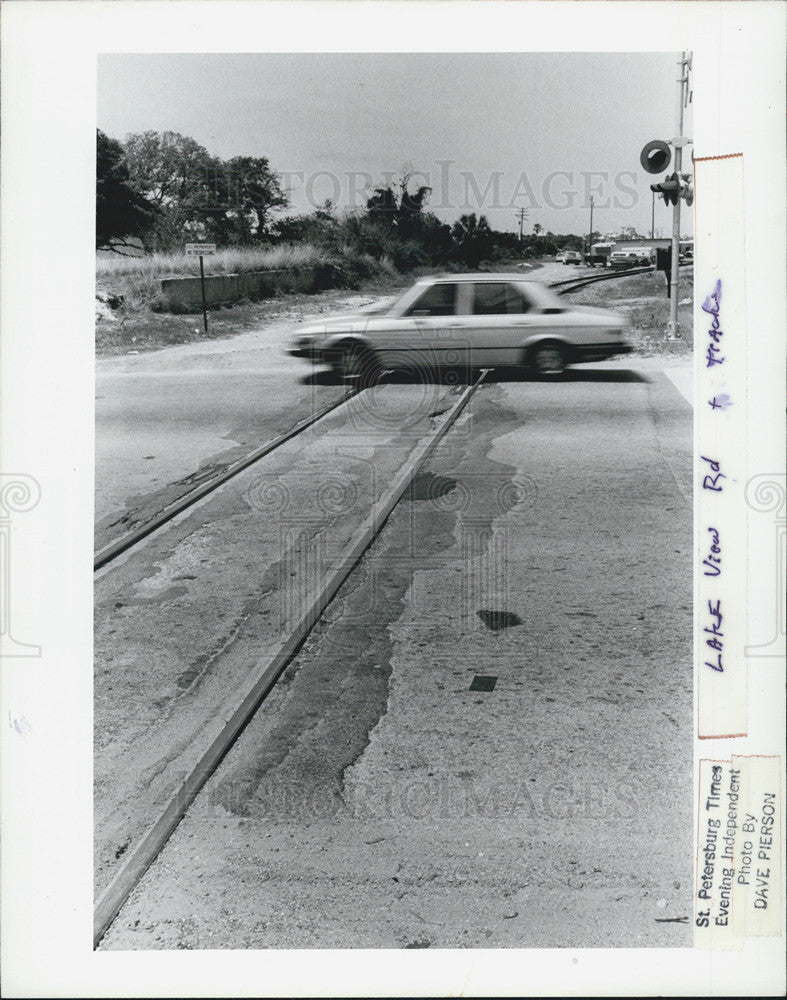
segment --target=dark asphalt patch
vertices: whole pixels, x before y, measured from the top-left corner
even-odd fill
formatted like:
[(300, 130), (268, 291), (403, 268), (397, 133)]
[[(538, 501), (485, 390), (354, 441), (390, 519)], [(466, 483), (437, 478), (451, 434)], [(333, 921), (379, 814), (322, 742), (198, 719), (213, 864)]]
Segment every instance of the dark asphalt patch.
[(403, 499), (411, 501), (433, 500), (445, 495), (456, 489), (457, 482), (454, 478), (436, 475), (430, 472), (423, 472), (415, 476), (403, 495)]
[(497, 676), (475, 675), (471, 683), (469, 690), (472, 691), (479, 691), (490, 692), (494, 690), (496, 684)]
[(512, 627), (523, 624), (517, 615), (510, 612), (485, 609), (481, 609), (476, 612), (486, 627), (493, 631), (500, 631)]

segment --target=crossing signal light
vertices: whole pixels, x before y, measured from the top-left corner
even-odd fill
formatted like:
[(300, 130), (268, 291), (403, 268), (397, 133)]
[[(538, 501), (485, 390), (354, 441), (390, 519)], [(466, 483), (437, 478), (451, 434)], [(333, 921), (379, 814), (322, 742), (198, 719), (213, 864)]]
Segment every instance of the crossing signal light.
[(670, 147), (667, 142), (660, 140), (654, 140), (647, 143), (643, 148), (640, 155), (640, 162), (644, 170), (652, 174), (660, 173), (669, 167), (672, 155)]
[(692, 206), (694, 196), (693, 177), (690, 173), (672, 174), (666, 176), (662, 183), (649, 185), (651, 190), (662, 195), (666, 205), (676, 205), (679, 197), (685, 201), (687, 206)]
[(681, 182), (676, 172), (666, 176), (663, 182), (650, 185), (650, 190), (661, 194), (666, 205), (675, 205), (681, 192)]

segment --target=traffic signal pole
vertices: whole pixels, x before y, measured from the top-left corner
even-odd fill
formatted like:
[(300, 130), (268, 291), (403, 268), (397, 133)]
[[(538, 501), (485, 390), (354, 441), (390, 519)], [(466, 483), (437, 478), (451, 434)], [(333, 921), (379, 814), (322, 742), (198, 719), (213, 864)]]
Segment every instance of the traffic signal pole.
[(593, 222), (593, 218), (594, 198), (595, 197), (591, 196), (590, 201), (590, 227), (588, 239), (588, 243), (587, 252), (590, 253), (592, 248)]
[[(668, 327), (667, 340), (672, 341), (680, 339), (678, 316), (679, 286), (680, 217), (681, 197), (677, 196), (673, 209), (670, 297), (670, 315)], [(682, 167), (682, 145), (684, 110), (688, 79), (688, 66), (690, 62), (688, 55), (684, 50), (678, 60), (678, 82), (676, 109), (676, 135), (674, 168), (679, 179)]]

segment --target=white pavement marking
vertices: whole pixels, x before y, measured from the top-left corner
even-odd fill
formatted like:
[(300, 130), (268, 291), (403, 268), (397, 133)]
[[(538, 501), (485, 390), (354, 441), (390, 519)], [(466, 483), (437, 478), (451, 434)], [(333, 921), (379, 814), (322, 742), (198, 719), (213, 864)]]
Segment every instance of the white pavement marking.
[(692, 407), (694, 406), (694, 398), (693, 371), (691, 365), (683, 365), (679, 367), (672, 367), (663, 369), (664, 373), (670, 380), (676, 388)]

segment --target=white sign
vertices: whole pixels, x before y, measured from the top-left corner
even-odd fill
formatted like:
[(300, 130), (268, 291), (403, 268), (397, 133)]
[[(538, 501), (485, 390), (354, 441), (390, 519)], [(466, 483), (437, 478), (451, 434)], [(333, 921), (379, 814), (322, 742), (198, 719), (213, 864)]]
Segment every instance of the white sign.
[(187, 243), (185, 246), (185, 251), (186, 255), (196, 255), (201, 256), (212, 255), (216, 253), (217, 245), (213, 243)]

